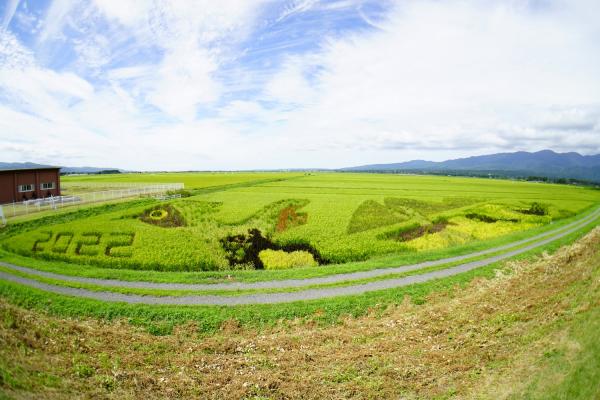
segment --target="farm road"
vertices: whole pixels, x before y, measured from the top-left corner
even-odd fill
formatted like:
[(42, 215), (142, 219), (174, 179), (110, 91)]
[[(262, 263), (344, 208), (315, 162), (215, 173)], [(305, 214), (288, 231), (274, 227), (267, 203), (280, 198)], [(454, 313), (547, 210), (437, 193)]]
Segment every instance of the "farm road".
[[(133, 304), (182, 305), (230, 305), (269, 304), (318, 299), (330, 297), (361, 294), (368, 292), (400, 287), (455, 275), (494, 263), (526, 252), (562, 238), (588, 224), (595, 222), (600, 213), (600, 208), (587, 216), (555, 230), (538, 235), (534, 237), (507, 245), (467, 255), (436, 261), (432, 264), (424, 263), (408, 266), (367, 271), (363, 273), (372, 273), (372, 277), (394, 273), (398, 273), (450, 262), (498, 251), (543, 238), (544, 239), (517, 249), (483, 259), (465, 263), (444, 269), (421, 274), (341, 287), (311, 289), (293, 292), (273, 293), (262, 293), (234, 296), (197, 295), (183, 296), (160, 296), (125, 294), (108, 292), (99, 292), (83, 289), (66, 287), (49, 284), (3, 272), (0, 272), (0, 279), (59, 294), (112, 302), (123, 302)], [(141, 288), (155, 288), (148, 282), (135, 282), (137, 284), (142, 284)], [(352, 274), (341, 274), (347, 276), (356, 276), (357, 272)], [(311, 279), (322, 279), (340, 277), (336, 275), (331, 277)], [(113, 287), (115, 281), (107, 280)], [(215, 285), (209, 285), (211, 289), (216, 289)], [(10, 268), (10, 264), (1, 263)], [(269, 281), (279, 283), (286, 281)], [(130, 285), (134, 282), (125, 282)], [(38, 273), (42, 271), (31, 270)], [(269, 282), (257, 282), (256, 284)]]

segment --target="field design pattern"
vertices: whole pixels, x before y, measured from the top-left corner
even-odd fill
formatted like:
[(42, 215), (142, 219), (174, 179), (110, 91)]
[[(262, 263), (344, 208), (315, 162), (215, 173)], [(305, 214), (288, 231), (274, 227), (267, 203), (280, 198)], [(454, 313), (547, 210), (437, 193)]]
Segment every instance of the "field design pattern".
[(357, 294), (413, 284), (464, 272), (531, 250), (560, 238), (595, 221), (597, 211), (589, 212), (600, 199), (598, 191), (565, 186), (455, 178), (345, 174), (293, 174), (276, 178), (208, 187), (188, 188), (180, 198), (164, 201), (144, 199), (50, 216), (13, 225), (0, 234), (0, 271), (3, 277), (58, 292), (111, 301), (156, 304), (220, 304), (227, 305), (284, 302)]
[[(591, 215), (586, 216), (563, 227), (524, 241), (520, 243), (514, 243), (504, 247), (511, 249), (504, 253), (478, 260), (466, 262), (455, 266), (435, 271), (399, 278), (394, 278), (368, 283), (340, 287), (302, 290), (303, 291), (265, 294), (255, 294), (236, 296), (216, 296), (212, 295), (184, 296), (153, 296), (90, 291), (85, 289), (72, 288), (47, 284), (31, 279), (16, 276), (0, 271), (0, 278), (8, 281), (22, 284), (54, 293), (112, 302), (122, 302), (136, 304), (193, 305), (233, 305), (256, 304), (269, 304), (291, 302), (303, 300), (312, 300), (330, 297), (362, 294), (368, 292), (394, 288), (446, 277), (462, 273), (500, 261), (536, 248), (561, 238), (573, 232), (590, 223), (595, 223), (600, 214), (600, 209), (596, 209)], [(397, 267), (396, 271), (402, 269), (406, 270), (423, 268), (423, 264), (403, 267)], [(372, 275), (380, 274), (382, 270), (376, 270), (365, 274)], [(3, 263), (6, 268), (18, 269), (18, 267)], [(514, 249), (519, 244), (533, 242), (523, 247)], [(462, 257), (469, 258), (475, 256), (471, 254)], [(441, 260), (442, 264), (450, 260)], [(493, 249), (487, 253), (499, 250)]]

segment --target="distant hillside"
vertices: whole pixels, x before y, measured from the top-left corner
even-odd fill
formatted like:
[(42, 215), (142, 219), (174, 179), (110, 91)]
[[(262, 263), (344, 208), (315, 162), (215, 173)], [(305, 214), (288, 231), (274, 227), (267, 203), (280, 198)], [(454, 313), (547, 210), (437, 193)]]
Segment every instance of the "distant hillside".
[[(105, 171), (112, 171), (125, 172), (124, 170), (113, 168), (84, 167), (61, 167), (61, 173), (70, 174), (74, 174), (78, 173), (85, 174), (90, 174), (99, 173)], [(18, 163), (14, 163), (0, 162), (0, 170), (25, 169), (41, 168), (48, 167), (52, 167), (49, 165), (40, 164), (28, 162)]]
[(66, 174), (95, 174), (103, 172), (108, 171), (121, 173), (126, 171), (120, 169), (114, 168), (108, 168), (88, 167), (61, 167), (61, 173)]
[(54, 166), (33, 163), (29, 162), (17, 163), (12, 163), (0, 162), (0, 170), (26, 169), (41, 168), (52, 167)]
[(456, 173), (467, 172), (488, 173), (496, 175), (515, 176), (540, 176), (552, 178), (569, 178), (596, 182), (600, 182), (600, 155), (586, 156), (576, 153), (559, 153), (549, 150), (543, 150), (535, 153), (526, 152), (502, 153), (449, 160), (440, 162), (417, 160), (399, 163), (367, 165), (345, 168), (341, 171), (395, 172), (449, 172)]

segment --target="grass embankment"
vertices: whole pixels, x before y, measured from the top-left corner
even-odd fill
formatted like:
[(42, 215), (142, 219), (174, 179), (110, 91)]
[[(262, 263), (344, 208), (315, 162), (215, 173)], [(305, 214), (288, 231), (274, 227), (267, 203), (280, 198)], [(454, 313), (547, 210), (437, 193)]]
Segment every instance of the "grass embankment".
[[(75, 397), (140, 398), (426, 398), (477, 398), (488, 399), (553, 398), (590, 399), (600, 396), (600, 349), (597, 339), (600, 318), (600, 229), (596, 229), (576, 244), (533, 260), (511, 262), (498, 274), (489, 269), (487, 279), (445, 280), (437, 283), (436, 290), (425, 293), (398, 291), (397, 304), (375, 303), (360, 317), (344, 316), (333, 326), (321, 325), (326, 310), (318, 308), (305, 318), (282, 322), (258, 329), (230, 320), (220, 324), (220, 329), (210, 336), (198, 335), (198, 321), (178, 327), (171, 335), (158, 338), (126, 323), (62, 318), (0, 302), (0, 365), (1, 387), (7, 396), (55, 398)], [(57, 300), (51, 297), (50, 311)]]

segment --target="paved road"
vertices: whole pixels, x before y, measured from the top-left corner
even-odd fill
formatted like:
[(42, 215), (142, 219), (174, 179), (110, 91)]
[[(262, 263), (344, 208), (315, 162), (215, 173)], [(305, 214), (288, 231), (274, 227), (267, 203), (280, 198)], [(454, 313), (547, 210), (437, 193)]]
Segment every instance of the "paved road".
[(557, 229), (549, 231), (521, 240), (504, 245), (468, 254), (414, 264), (396, 267), (390, 267), (350, 273), (345, 273), (321, 277), (298, 279), (275, 280), (246, 283), (242, 282), (237, 282), (206, 284), (162, 283), (139, 281), (126, 281), (110, 279), (102, 279), (82, 277), (52, 273), (15, 265), (10, 263), (0, 262), (0, 266), (32, 275), (70, 282), (122, 288), (137, 289), (182, 290), (241, 290), (294, 288), (327, 284), (331, 284), (363, 279), (374, 278), (387, 275), (403, 273), (460, 261), (502, 251), (547, 237), (575, 225), (595, 218), (600, 212), (600, 208), (588, 216)]
[[(98, 300), (112, 302), (123, 302), (133, 304), (190, 305), (230, 305), (269, 304), (318, 299), (338, 296), (362, 294), (368, 292), (400, 287), (455, 275), (500, 261), (542, 246), (576, 231), (582, 227), (595, 221), (600, 214), (600, 208), (588, 216), (556, 230), (537, 236), (546, 238), (526, 246), (480, 260), (468, 262), (446, 269), (415, 275), (341, 287), (309, 289), (295, 292), (279, 293), (262, 293), (237, 296), (195, 295), (187, 296), (153, 296), (90, 291), (85, 289), (73, 288), (48, 284), (31, 279), (0, 272), (0, 279), (25, 285), (54, 293)], [(393, 269), (386, 269), (386, 274), (390, 273)], [(522, 242), (535, 240), (532, 238)], [(469, 258), (478, 253), (472, 253)], [(374, 272), (378, 270), (365, 272)]]

